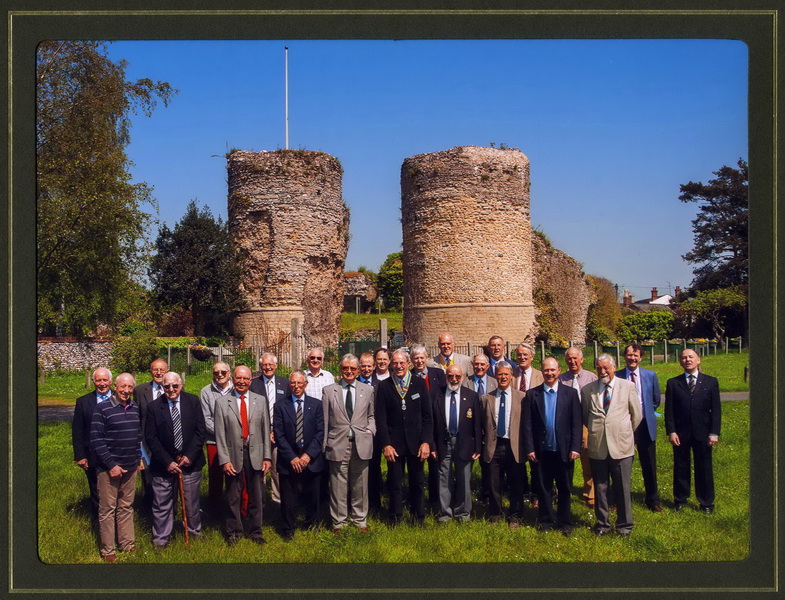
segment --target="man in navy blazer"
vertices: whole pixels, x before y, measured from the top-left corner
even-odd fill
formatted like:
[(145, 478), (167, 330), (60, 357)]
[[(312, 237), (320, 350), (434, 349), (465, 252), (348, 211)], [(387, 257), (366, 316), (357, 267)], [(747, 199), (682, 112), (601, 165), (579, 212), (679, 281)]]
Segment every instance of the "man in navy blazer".
[(645, 504), (653, 512), (662, 512), (657, 482), (656, 461), (656, 439), (657, 429), (655, 409), (659, 407), (661, 400), (660, 389), (657, 376), (654, 371), (639, 367), (643, 352), (642, 347), (636, 344), (630, 344), (625, 349), (625, 355), (626, 368), (616, 371), (616, 376), (622, 379), (626, 379), (635, 384), (641, 402), (643, 419), (634, 432), (635, 442), (641, 467), (645, 490)]
[(97, 484), (96, 461), (90, 450), (90, 434), (92, 415), (97, 403), (110, 398), (111, 394), (112, 374), (107, 368), (98, 368), (93, 373), (92, 379), (94, 387), (93, 391), (78, 398), (77, 397), (72, 424), (72, 444), (76, 465), (85, 471), (90, 492), (91, 503), (90, 507), (92, 520), (97, 522), (99, 502)]
[(715, 497), (712, 464), (712, 447), (718, 443), (721, 423), (721, 409), (718, 379), (699, 372), (700, 358), (694, 350), (686, 349), (680, 354), (680, 362), (685, 374), (669, 379), (666, 386), (665, 423), (670, 442), (673, 446), (674, 464), (674, 502), (676, 510), (682, 510), (690, 493), (690, 451), (694, 457), (695, 493), (702, 512), (713, 514)]
[[(539, 468), (534, 470), (535, 478), (534, 482), (539, 499), (538, 506), (538, 528), (542, 531), (551, 530), (556, 525), (566, 536), (572, 532), (570, 509), (572, 464), (580, 455), (582, 431), (582, 416), (580, 400), (575, 389), (558, 381), (559, 363), (554, 357), (548, 357), (543, 360), (542, 371), (544, 383), (529, 390), (524, 398), (522, 421), (524, 445), (528, 459), (538, 464)], [(552, 489), (555, 482), (558, 495), (558, 509), (555, 515), (552, 504)]]
[[(431, 457), (438, 466), (439, 522), (446, 522), (453, 518), (462, 522), (469, 522), (472, 507), (470, 483), (473, 461), (480, 457), (482, 449), (482, 414), (480, 400), (476, 392), (461, 385), (463, 374), (460, 366), (454, 364), (447, 367), (446, 372), (447, 383), (432, 395), (434, 428), (434, 445), (431, 452)], [(453, 469), (455, 474), (454, 482), (451, 474)]]
[(189, 536), (201, 538), (200, 491), (202, 468), (205, 464), (203, 448), (206, 436), (206, 427), (200, 401), (197, 396), (182, 391), (182, 380), (176, 372), (168, 372), (163, 377), (164, 395), (148, 405), (144, 436), (152, 455), (150, 469), (153, 493), (152, 510), (152, 543), (155, 548), (162, 548), (167, 545), (172, 531), (178, 496), (180, 476), (182, 480)]
[[(283, 400), (275, 403), (273, 425), (275, 439), (278, 446), (277, 462), (279, 477), (281, 504), (282, 534), (285, 541), (291, 541), (294, 536), (295, 509), (298, 497), (304, 498), (307, 526), (315, 526), (319, 518), (320, 475), (325, 464), (322, 451), (324, 438), (324, 414), (321, 400), (306, 395), (307, 379), (303, 370), (294, 370), (290, 376), (290, 395)], [(302, 416), (302, 430), (298, 431), (298, 415)]]

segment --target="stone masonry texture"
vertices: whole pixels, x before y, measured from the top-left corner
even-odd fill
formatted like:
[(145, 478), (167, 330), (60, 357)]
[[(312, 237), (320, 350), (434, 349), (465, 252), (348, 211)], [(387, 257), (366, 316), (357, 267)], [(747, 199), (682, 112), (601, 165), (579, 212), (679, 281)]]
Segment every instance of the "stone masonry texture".
[(228, 155), (228, 210), (230, 236), (244, 262), (245, 274), (240, 286), (248, 303), (248, 309), (239, 313), (234, 320), (234, 334), (249, 344), (267, 344), (291, 329), (291, 318), (299, 318), (309, 344), (337, 345), (343, 296), (343, 275), (349, 236), (349, 212), (343, 201), (341, 184), (342, 168), (338, 159), (322, 152), (302, 150), (286, 150), (255, 152), (237, 150)]
[(407, 340), (434, 344), (442, 331), (451, 331), (456, 341), (486, 339), (492, 333), (501, 335), (507, 340), (532, 339), (536, 331), (533, 295), (532, 237), (530, 220), (529, 161), (520, 150), (461, 146), (444, 151), (418, 155), (405, 159), (401, 168), (404, 289), (404, 334)]

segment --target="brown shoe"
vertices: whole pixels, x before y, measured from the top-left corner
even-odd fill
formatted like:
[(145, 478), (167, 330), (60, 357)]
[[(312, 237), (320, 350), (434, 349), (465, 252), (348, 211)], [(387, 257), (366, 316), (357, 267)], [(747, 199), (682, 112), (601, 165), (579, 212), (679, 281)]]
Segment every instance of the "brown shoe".
[(116, 561), (116, 554), (113, 552), (102, 556), (102, 558), (105, 562), (112, 563)]
[(587, 506), (591, 508), (594, 508), (595, 504), (595, 502), (593, 499), (589, 499), (585, 502), (587, 502)]
[(338, 536), (341, 534), (341, 529), (339, 528), (334, 528), (332, 531), (333, 535)]
[(362, 534), (369, 534), (370, 532), (369, 528), (367, 527), (363, 527), (359, 529), (359, 532)]
[(533, 509), (538, 509), (539, 505), (539, 501), (536, 497), (531, 501), (531, 505)]
[(663, 512), (663, 510), (659, 503), (655, 504), (654, 504), (649, 507), (651, 511), (655, 513), (659, 513)]

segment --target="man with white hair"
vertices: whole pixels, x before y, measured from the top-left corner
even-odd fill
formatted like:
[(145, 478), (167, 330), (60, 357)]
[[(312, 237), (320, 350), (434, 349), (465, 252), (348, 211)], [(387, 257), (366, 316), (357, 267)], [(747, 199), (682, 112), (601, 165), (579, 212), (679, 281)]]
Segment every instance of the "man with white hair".
[(610, 532), (608, 486), (612, 480), (614, 498), (617, 506), (616, 532), (623, 537), (629, 537), (633, 527), (633, 520), (631, 504), (631, 476), (634, 451), (634, 432), (642, 419), (641, 407), (635, 386), (629, 381), (615, 376), (615, 360), (608, 354), (601, 354), (596, 358), (597, 381), (590, 383), (582, 388), (581, 398), (583, 421), (588, 430), (588, 449), (595, 488), (595, 513), (597, 520), (594, 530), (595, 535), (601, 536)]
[(324, 350), (320, 347), (314, 347), (309, 350), (307, 359), (308, 369), (305, 371), (307, 384), (306, 391), (306, 395), (319, 399), (321, 398), (323, 389), (327, 386), (335, 383), (335, 379), (332, 373), (323, 369), (324, 361)]
[(135, 552), (135, 541), (133, 515), (133, 503), (137, 473), (139, 469), (141, 457), (140, 445), (142, 438), (140, 409), (131, 399), (135, 382), (131, 373), (121, 373), (115, 380), (114, 393), (110, 398), (97, 404), (92, 417), (90, 439), (90, 450), (96, 458), (97, 482), (99, 498), (99, 514), (98, 518), (101, 558), (107, 562), (116, 562), (116, 544), (121, 552)]
[(90, 509), (93, 522), (97, 521), (99, 503), (95, 463), (95, 458), (90, 455), (90, 431), (92, 419), (92, 415), (97, 404), (111, 397), (112, 374), (109, 369), (101, 367), (95, 370), (92, 376), (94, 390), (78, 398), (77, 397), (72, 424), (72, 443), (74, 455), (74, 460), (79, 468), (83, 469), (86, 475), (90, 492)]
[(215, 439), (214, 425), (215, 405), (216, 401), (232, 391), (233, 387), (231, 380), (231, 370), (227, 363), (219, 361), (212, 366), (212, 382), (203, 388), (200, 393), (200, 401), (205, 423), (208, 472), (208, 510), (211, 518), (216, 521), (221, 517), (224, 479), (223, 470), (217, 459), (217, 449)]
[(201, 538), (200, 492), (201, 472), (205, 462), (202, 446), (205, 439), (205, 422), (199, 398), (182, 390), (182, 380), (178, 374), (170, 371), (163, 376), (164, 395), (148, 406), (145, 433), (145, 441), (153, 453), (150, 467), (153, 493), (152, 514), (152, 541), (154, 548), (161, 549), (167, 545), (172, 531), (179, 489), (182, 486), (189, 537)]

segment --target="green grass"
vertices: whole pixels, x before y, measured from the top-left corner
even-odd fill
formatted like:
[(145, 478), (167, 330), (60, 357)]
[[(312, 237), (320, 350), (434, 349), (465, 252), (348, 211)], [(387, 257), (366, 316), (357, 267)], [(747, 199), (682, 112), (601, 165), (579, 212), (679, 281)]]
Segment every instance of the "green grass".
[(402, 329), (403, 325), (403, 313), (399, 312), (389, 312), (378, 314), (374, 313), (368, 314), (358, 314), (347, 312), (343, 312), (341, 316), (341, 331), (345, 336), (345, 332), (354, 332), (360, 330), (369, 330), (378, 331), (379, 327), (379, 318), (385, 318), (388, 322), (388, 332), (392, 333), (393, 331)]
[[(700, 368), (703, 373), (718, 378), (721, 392), (736, 392), (749, 391), (749, 382), (744, 380), (744, 368), (749, 365), (749, 353), (747, 349), (740, 353), (719, 354), (702, 357)], [(642, 364), (643, 367), (651, 369), (657, 373), (661, 389), (664, 394), (667, 379), (680, 375), (684, 372), (677, 361), (668, 363), (660, 363), (653, 366)]]
[[(218, 524), (206, 524), (206, 539), (185, 549), (181, 533), (174, 535), (169, 547), (161, 553), (153, 552), (148, 521), (135, 514), (137, 552), (130, 556), (119, 555), (119, 563), (340, 563), (497, 562), (740, 561), (747, 556), (749, 549), (749, 402), (727, 402), (723, 404), (723, 425), (721, 441), (713, 453), (717, 502), (715, 515), (700, 514), (693, 496), (688, 509), (678, 513), (672, 511), (672, 454), (659, 419), (658, 477), (665, 513), (651, 514), (643, 503), (643, 486), (638, 461), (634, 462), (632, 483), (635, 529), (629, 541), (615, 536), (596, 538), (589, 529), (594, 523), (594, 513), (574, 496), (572, 510), (577, 529), (569, 539), (558, 533), (541, 534), (533, 528), (537, 512), (527, 507), (524, 526), (512, 532), (504, 523), (491, 524), (483, 519), (484, 507), (475, 502), (475, 518), (471, 523), (439, 525), (428, 515), (424, 530), (405, 525), (390, 529), (375, 515), (369, 519), (371, 534), (365, 537), (352, 529), (335, 538), (328, 527), (307, 531), (297, 530), (294, 544), (284, 543), (273, 527), (278, 521), (277, 510), (267, 503), (264, 510), (266, 546), (260, 547), (245, 539), (231, 549), (225, 544)], [(39, 427), (38, 509), (39, 555), (46, 564), (81, 564), (101, 562), (89, 522), (86, 478), (71, 460), (70, 425), (60, 422), (40, 422)], [(479, 465), (475, 464), (473, 490), (479, 489)], [(203, 506), (207, 495), (205, 477), (202, 487)], [(575, 482), (581, 482), (580, 466), (576, 466)]]

